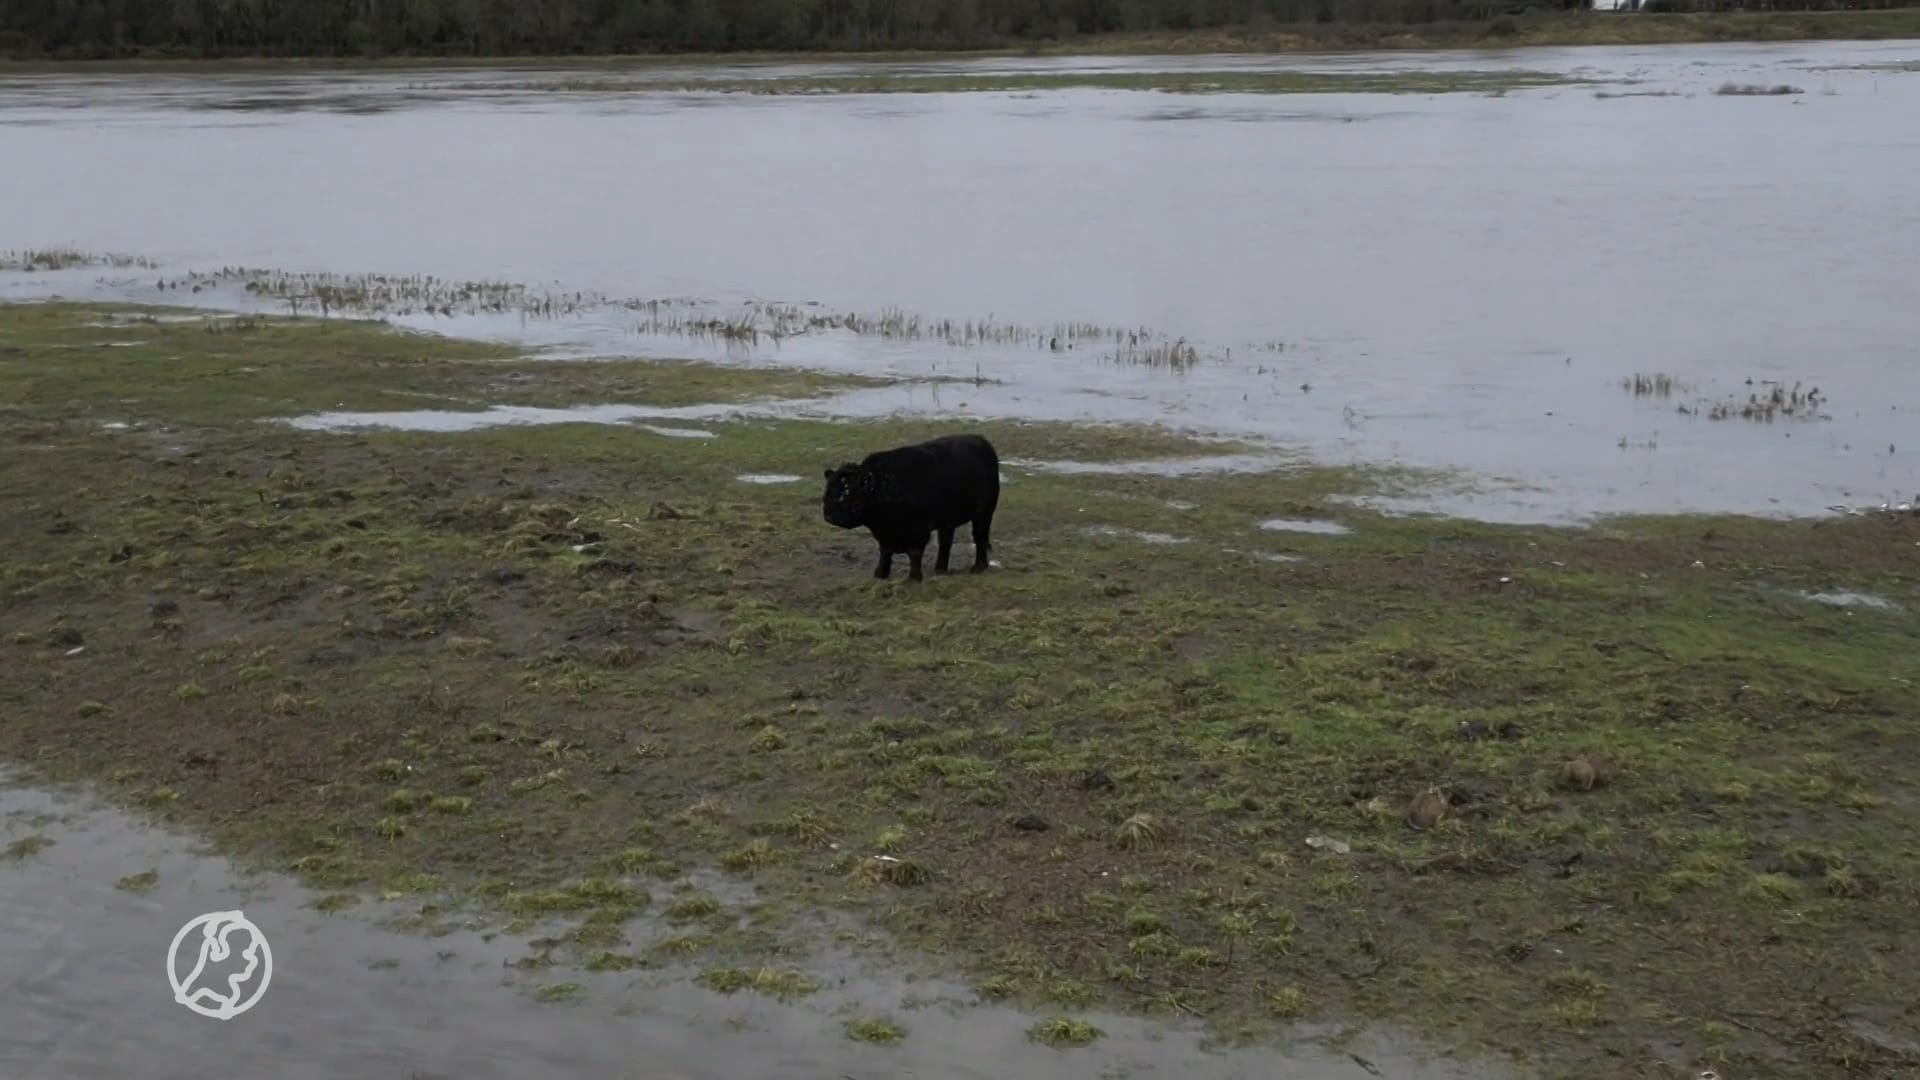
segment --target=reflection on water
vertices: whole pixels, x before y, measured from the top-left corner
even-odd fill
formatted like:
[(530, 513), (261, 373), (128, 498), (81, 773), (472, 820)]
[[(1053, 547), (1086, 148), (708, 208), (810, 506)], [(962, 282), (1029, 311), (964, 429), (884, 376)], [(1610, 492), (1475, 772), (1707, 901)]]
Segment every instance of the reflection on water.
[[(1120, 1017), (1092, 1016), (1106, 1036), (1085, 1049), (1057, 1051), (1027, 1040), (1032, 1018), (1003, 1007), (973, 1004), (970, 991), (936, 980), (875, 976), (841, 959), (828, 988), (798, 1004), (707, 991), (676, 973), (516, 969), (509, 964), (527, 955), (527, 939), (461, 929), (429, 937), (382, 928), (363, 912), (406, 915), (404, 904), (380, 904), (329, 915), (310, 907), (315, 897), (286, 879), (239, 876), (226, 862), (84, 799), (18, 786), (0, 786), (0, 850), (32, 837), (0, 865), (0, 1075), (71, 1080), (237, 1076), (289, 1078), (394, 1077), (522, 1080), (536, 1075), (634, 1077), (664, 1080), (839, 1080), (1170, 1077), (1266, 1080), (1277, 1075), (1328, 1080), (1487, 1076), (1486, 1068), (1416, 1062), (1383, 1036), (1368, 1035), (1339, 1052), (1311, 1042), (1289, 1051), (1205, 1052), (1194, 1035)], [(239, 909), (270, 942), (273, 967), (267, 990), (250, 1011), (225, 1021), (196, 1016), (173, 1001), (166, 961), (168, 945), (181, 925), (202, 913)], [(906, 1040), (889, 1048), (855, 1043), (842, 1034), (842, 1021), (861, 1014), (892, 1014), (907, 1030)], [(536, 989), (565, 979), (585, 991), (574, 1002), (541, 1003)]]
[[(1616, 81), (1614, 86), (1537, 88), (1504, 94), (1187, 96), (1101, 90), (861, 97), (552, 92), (537, 84), (606, 76), (608, 65), (291, 74), (65, 74), (0, 77), (0, 112), (10, 159), (34, 165), (0, 171), (0, 247), (68, 246), (155, 256), (164, 267), (0, 274), (0, 298), (60, 294), (245, 305), (239, 290), (158, 291), (158, 277), (231, 265), (498, 280), (639, 299), (693, 297), (721, 319), (756, 300), (1045, 327), (1064, 322), (1148, 328), (1204, 346), (1200, 361), (1178, 370), (1125, 362), (1106, 348), (976, 347), (824, 331), (751, 346), (636, 332), (634, 311), (602, 308), (569, 318), (407, 316), (403, 324), (562, 347), (981, 381), (883, 388), (831, 399), (833, 411), (1140, 421), (1266, 440), (1325, 459), (1467, 469), (1511, 483), (1456, 510), (1509, 519), (1560, 519), (1607, 511), (1689, 509), (1811, 513), (1920, 491), (1920, 464), (1898, 445), (1920, 407), (1905, 274), (1920, 221), (1920, 147), (1908, 122), (1920, 104), (1914, 43), (1882, 42), (1274, 57), (1007, 59), (901, 64), (630, 65), (620, 80), (970, 71), (1544, 69)], [(1746, 400), (1750, 379), (1818, 382), (1831, 420), (1774, 423), (1709, 419), (1705, 405)], [(1619, 388), (1633, 374), (1678, 376), (1700, 400), (1637, 398)], [(1788, 97), (1718, 96), (1721, 83), (1801, 86)]]

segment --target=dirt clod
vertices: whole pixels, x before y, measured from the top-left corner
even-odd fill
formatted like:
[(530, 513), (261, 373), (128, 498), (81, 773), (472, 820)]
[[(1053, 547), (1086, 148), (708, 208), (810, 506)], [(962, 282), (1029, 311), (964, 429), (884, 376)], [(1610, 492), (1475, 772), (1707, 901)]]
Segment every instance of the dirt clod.
[(1614, 771), (1612, 763), (1604, 756), (1592, 754), (1582, 754), (1564, 762), (1561, 771), (1561, 782), (1568, 788), (1584, 791), (1589, 791), (1606, 786), (1611, 781)]
[(1437, 788), (1429, 788), (1416, 796), (1412, 801), (1407, 814), (1408, 825), (1416, 829), (1428, 829), (1439, 823), (1449, 810), (1449, 801)]

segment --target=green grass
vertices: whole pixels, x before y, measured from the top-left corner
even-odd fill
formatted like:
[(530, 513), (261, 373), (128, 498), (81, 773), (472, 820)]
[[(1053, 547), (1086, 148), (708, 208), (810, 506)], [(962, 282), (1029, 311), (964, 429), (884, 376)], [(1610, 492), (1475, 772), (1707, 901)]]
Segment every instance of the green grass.
[[(495, 913), (518, 928), (561, 922), (551, 965), (695, 964), (713, 989), (794, 997), (821, 982), (792, 964), (811, 912), (849, 913), (969, 978), (983, 995), (1038, 1009), (1113, 1008), (1249, 1031), (1307, 1020), (1386, 1017), (1471, 1051), (1522, 1055), (1544, 1075), (1595, 1075), (1656, 1041), (1740, 1075), (1847, 1076), (1895, 1061), (1817, 1001), (1894, 1007), (1920, 991), (1900, 943), (1920, 936), (1910, 688), (1920, 677), (1915, 611), (1837, 611), (1786, 594), (1833, 586), (1912, 597), (1920, 519), (1622, 519), (1585, 531), (1376, 516), (1330, 498), (1416, 478), (1324, 468), (1188, 479), (1008, 473), (992, 573), (874, 582), (870, 541), (823, 525), (814, 488), (738, 484), (739, 473), (809, 471), (940, 427), (915, 421), (719, 423), (701, 445), (587, 423), (429, 434), (310, 434), (256, 422), (326, 406), (397, 407), (386, 387), (496, 399), (598, 400), (613, 387), (565, 364), (539, 389), (475, 375), (509, 357), (367, 323), (266, 320), (246, 337), (187, 323), (139, 324), (145, 346), (107, 349), (99, 308), (0, 305), (0, 650), (0, 755), (204, 831), (245, 863), (290, 870), (332, 897), (394, 893)], [(981, 423), (1006, 457), (1105, 461), (1220, 451), (1153, 429)], [(635, 398), (802, 389), (811, 376), (632, 364)], [(1346, 536), (1261, 532), (1275, 513), (1341, 520)], [(1094, 524), (1190, 537), (1172, 548), (1086, 532)], [(1076, 1046), (1089, 1031), (1056, 1019), (1035, 1037)], [(1784, 1043), (1724, 1021), (1764, 1013)], [(1409, 820), (1429, 791), (1446, 812)]]

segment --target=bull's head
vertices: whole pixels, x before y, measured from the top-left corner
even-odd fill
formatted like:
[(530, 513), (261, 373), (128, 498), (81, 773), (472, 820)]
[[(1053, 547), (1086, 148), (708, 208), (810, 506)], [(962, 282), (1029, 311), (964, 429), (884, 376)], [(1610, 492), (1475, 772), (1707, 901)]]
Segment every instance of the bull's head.
[(826, 484), (822, 499), (823, 516), (827, 523), (842, 529), (854, 529), (866, 523), (877, 489), (877, 477), (857, 464), (849, 462), (836, 467), (827, 467), (824, 472)]

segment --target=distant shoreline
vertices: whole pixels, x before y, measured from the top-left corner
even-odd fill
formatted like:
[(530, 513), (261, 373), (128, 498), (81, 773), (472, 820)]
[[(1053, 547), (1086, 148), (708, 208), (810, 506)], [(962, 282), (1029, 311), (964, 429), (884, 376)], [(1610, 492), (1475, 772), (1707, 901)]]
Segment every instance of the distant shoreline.
[(14, 53), (0, 59), (0, 73), (69, 68), (132, 69), (360, 68), (438, 66), (455, 67), (608, 64), (669, 64), (972, 59), (1092, 55), (1301, 54), (1422, 50), (1511, 49), (1539, 47), (1761, 43), (1805, 41), (1920, 41), (1920, 6), (1873, 11), (1668, 14), (1593, 12), (1507, 16), (1490, 20), (1400, 24), (1335, 23), (1288, 26), (1222, 28), (1187, 32), (1120, 33), (937, 49), (900, 48), (737, 51), (733, 52), (571, 53), (480, 55), (393, 52), (380, 55), (239, 53), (216, 55), (153, 51), (84, 56)]

